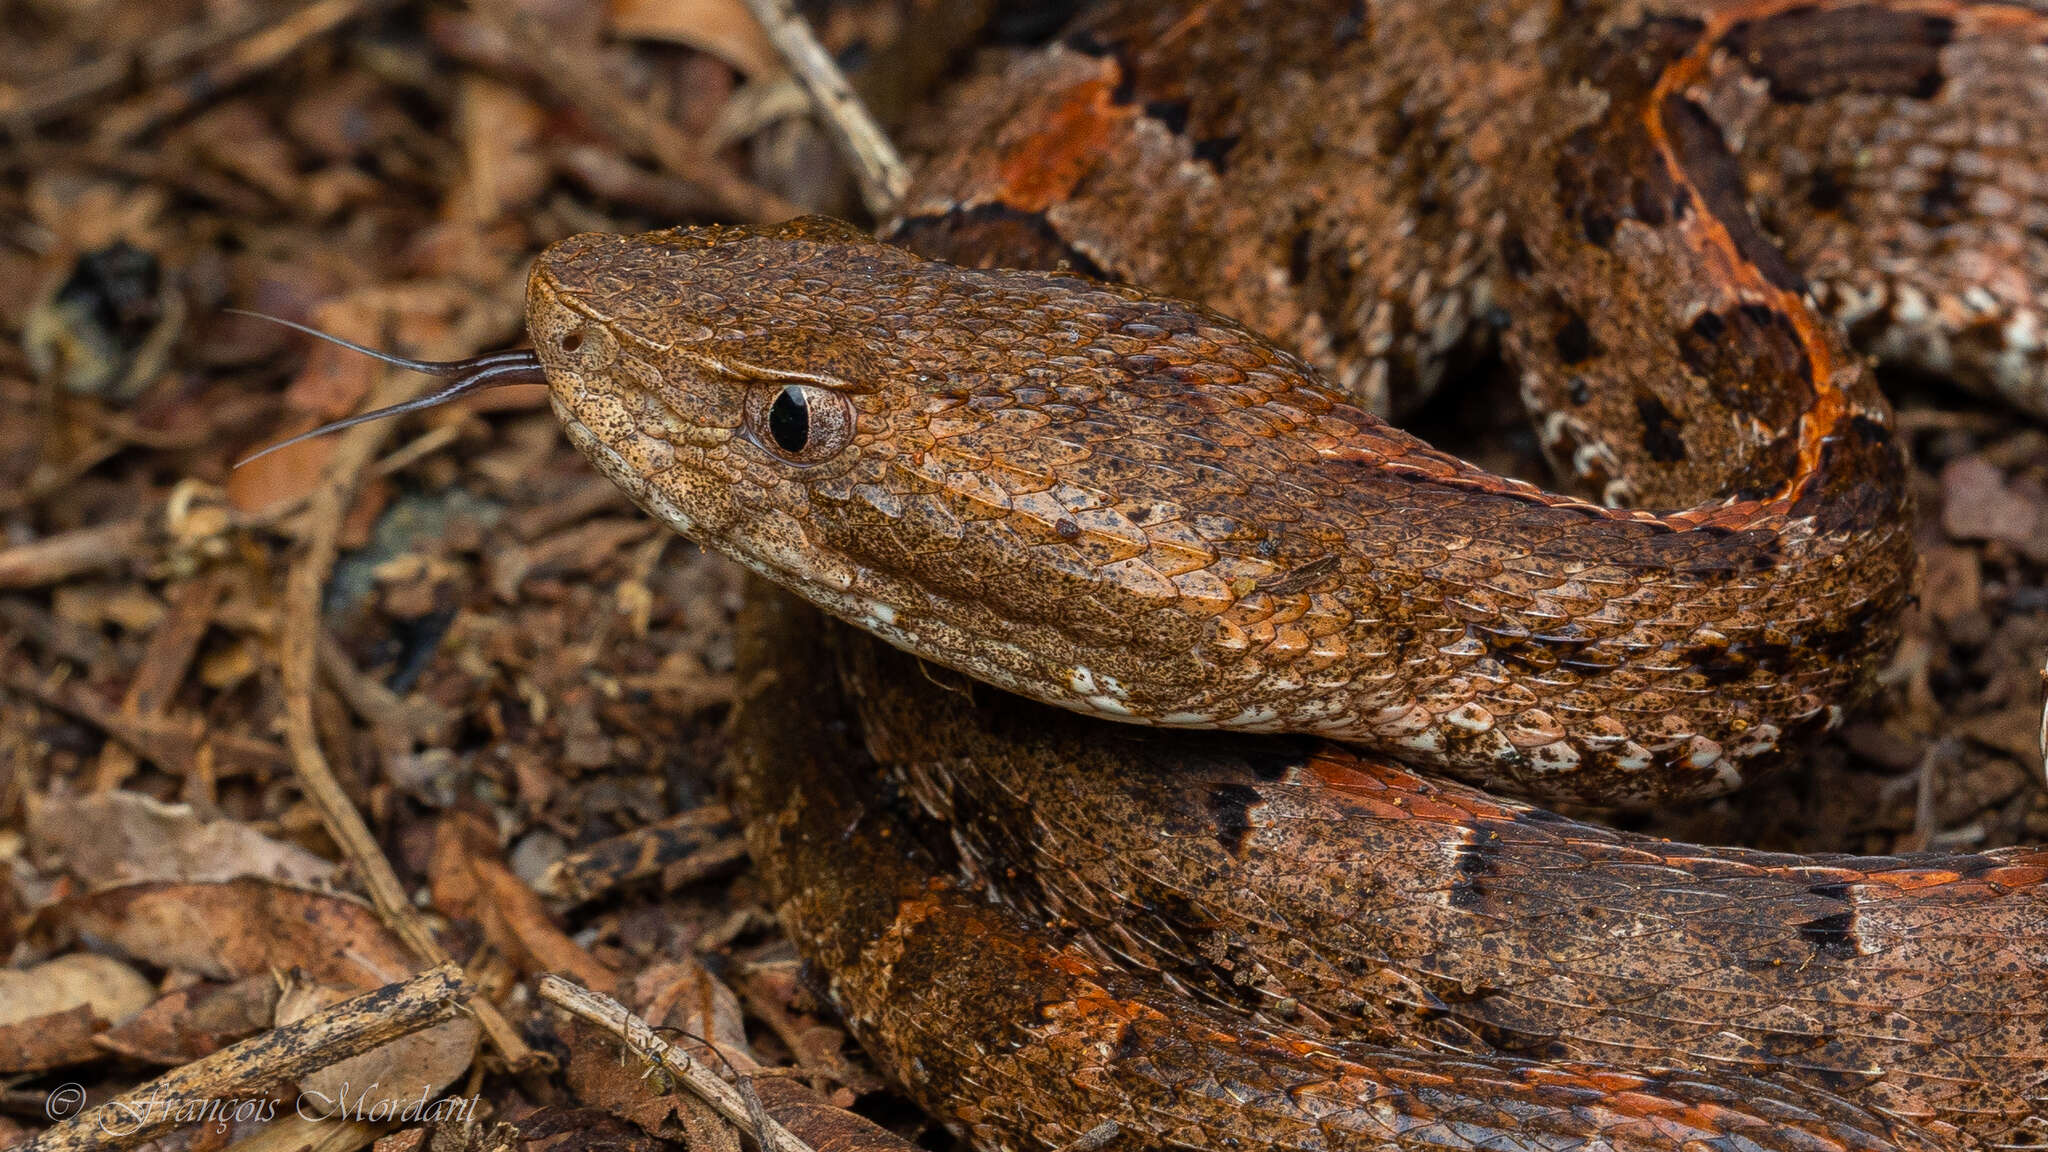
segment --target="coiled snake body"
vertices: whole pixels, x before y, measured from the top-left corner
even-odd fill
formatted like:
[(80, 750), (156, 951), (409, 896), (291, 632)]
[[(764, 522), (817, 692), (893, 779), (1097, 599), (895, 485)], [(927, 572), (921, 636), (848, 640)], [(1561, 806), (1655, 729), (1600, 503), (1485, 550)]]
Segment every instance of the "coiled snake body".
[[(528, 326), (572, 440), (663, 521), (917, 656), (1066, 710), (1022, 703), (830, 633), (793, 605), (761, 607), (738, 753), (754, 848), (788, 925), (862, 1042), (932, 1111), (987, 1148), (1058, 1148), (1113, 1119), (1112, 1147), (1869, 1148), (2039, 1144), (2048, 1127), (2048, 857), (2034, 850), (1892, 859), (1794, 857), (1670, 844), (1585, 826), (1373, 758), (1379, 754), (1539, 799), (1657, 803), (1723, 791), (1840, 717), (1887, 650), (1910, 580), (1902, 450), (1846, 326), (1880, 352), (2041, 404), (2048, 257), (2048, 15), (2026, 5), (1953, 3), (1262, 3), (1112, 4), (1055, 46), (971, 85), (942, 137), (976, 144), (934, 160), (895, 238), (962, 263), (1066, 265), (1067, 272), (980, 271), (929, 261), (830, 222), (569, 239), (541, 257), (530, 284)], [(1621, 511), (1494, 477), (1387, 427), (1320, 381), (1382, 404), (1435, 377), (1474, 330), (1500, 333), (1559, 467), (1611, 502), (1687, 512)], [(1098, 275), (1207, 300), (1219, 311), (1098, 282)], [(1074, 713), (1161, 726), (1299, 735), (1147, 731)]]

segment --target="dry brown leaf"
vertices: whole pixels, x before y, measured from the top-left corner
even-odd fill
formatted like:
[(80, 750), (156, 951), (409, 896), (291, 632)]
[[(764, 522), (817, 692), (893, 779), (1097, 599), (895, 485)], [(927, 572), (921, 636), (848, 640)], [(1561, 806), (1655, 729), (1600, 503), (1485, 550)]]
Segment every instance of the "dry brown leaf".
[(675, 1029), (686, 1036), (715, 1045), (728, 1060), (744, 1069), (758, 1066), (760, 1062), (747, 1043), (743, 1010), (736, 994), (692, 956), (679, 962), (655, 964), (637, 975), (632, 983), (628, 1005), (650, 1025)]
[(427, 1152), (433, 1134), (424, 1127), (402, 1129), (379, 1138), (373, 1146), (373, 1152)]
[(31, 215), (60, 240), (58, 247), (79, 251), (93, 251), (124, 239), (152, 252), (162, 246), (161, 220), (168, 198), (163, 188), (151, 186), (126, 191), (118, 184), (93, 180), (65, 167), (41, 173), (30, 185), (28, 203)]
[(2036, 542), (2044, 511), (2026, 493), (2008, 484), (2003, 470), (1982, 456), (1969, 456), (1951, 462), (1942, 470), (1942, 526), (1950, 537), (1960, 540), (1998, 540), (2024, 549)]
[(258, 187), (282, 203), (290, 203), (297, 199), (299, 158), (289, 143), (283, 139), (253, 100), (228, 102), (196, 118), (186, 134), (207, 160)]
[(548, 118), (543, 107), (507, 83), (470, 74), (462, 80), (460, 111), (465, 149), (464, 185), (455, 197), (450, 197), (449, 207), (466, 207), (477, 224), (488, 224), (508, 212), (526, 208), (545, 190), (552, 171), (538, 147)]
[(480, 923), (488, 940), (517, 963), (526, 976), (553, 971), (599, 991), (608, 991), (615, 986), (618, 976), (554, 925), (539, 897), (502, 862), (496, 835), (483, 818), (464, 810), (446, 815), (437, 827), (430, 872), (433, 902), (445, 915)]
[[(219, 1136), (213, 1146), (203, 1142), (214, 1130), (202, 1130), (199, 1138), (179, 1152), (214, 1152), (231, 1148), (235, 1152), (358, 1152), (391, 1127), (390, 1123), (361, 1122), (331, 1117), (324, 1119), (304, 1118), (287, 1108), (265, 1125), (230, 1125), (230, 1131)], [(160, 1149), (167, 1141), (155, 1145)]]
[(226, 646), (214, 649), (204, 654), (199, 661), (199, 678), (206, 687), (222, 693), (232, 690), (260, 671), (262, 654), (257, 642), (251, 637), (239, 636)]
[(1948, 546), (1935, 546), (1922, 549), (1921, 601), (1926, 610), (1945, 624), (1953, 624), (1962, 617), (1980, 611), (1983, 605), (1982, 566), (1979, 552), (1973, 549)]
[(59, 619), (82, 626), (96, 628), (112, 623), (132, 633), (143, 634), (153, 631), (162, 621), (167, 611), (164, 602), (140, 586), (127, 584), (108, 586), (75, 583), (58, 587), (52, 595), (52, 609)]
[(89, 1006), (81, 1004), (71, 1008), (38, 1016), (0, 1027), (0, 1075), (39, 1072), (88, 1061), (102, 1055), (92, 1040), (107, 1024)]
[[(318, 437), (261, 457), (235, 469), (224, 484), (229, 502), (240, 512), (251, 515), (301, 499), (315, 487), (334, 454), (337, 442), (331, 437)], [(271, 442), (280, 441), (310, 430), (319, 422), (315, 417), (304, 417), (281, 425), (262, 442), (246, 445), (252, 453)]]
[(84, 1005), (105, 1021), (122, 1022), (143, 1009), (156, 996), (153, 985), (130, 967), (113, 957), (75, 952), (26, 969), (0, 969), (0, 1025), (9, 1025)]
[(391, 92), (366, 70), (346, 70), (329, 82), (300, 92), (283, 120), (292, 138), (324, 160), (331, 162), (356, 161), (381, 141), (404, 134), (405, 118)]
[(336, 866), (299, 847), (270, 839), (248, 826), (232, 820), (203, 821), (190, 806), (165, 804), (138, 793), (119, 790), (84, 796), (29, 794), (27, 824), (30, 852), (46, 871), (65, 871), (92, 889), (144, 882), (209, 882), (256, 875), (297, 884), (319, 884), (331, 878)]
[(791, 1051), (799, 1067), (817, 1070), (856, 1095), (879, 1089), (883, 1085), (874, 1073), (848, 1060), (844, 1054), (849, 1044), (845, 1031), (831, 1021), (792, 1007), (794, 1003), (811, 998), (804, 988), (798, 964), (792, 963), (753, 963), (739, 970), (737, 990), (757, 1020), (764, 1022)]
[(25, 860), (20, 859), (21, 841), (13, 834), (0, 832), (0, 957), (12, 955), (25, 925), (29, 903), (24, 889), (32, 878), (39, 888), (50, 883), (45, 877), (33, 876)]
[[(635, 1014), (696, 1057), (743, 1072), (758, 1068), (761, 1063), (746, 1043), (743, 1013), (736, 995), (693, 959), (656, 965), (632, 979), (626, 1002)], [(718, 1148), (731, 1139), (731, 1127), (701, 1103), (682, 1095), (660, 1096), (651, 1091), (639, 1060), (620, 1060), (616, 1039), (578, 1019), (562, 1033), (570, 1055), (567, 1073), (578, 1097), (628, 1119), (646, 1131), (696, 1147), (708, 1142)], [(706, 1054), (705, 1041), (716, 1047), (717, 1057)]]
[(276, 979), (268, 972), (226, 984), (202, 982), (175, 991), (156, 1000), (132, 1018), (101, 1035), (97, 1042), (102, 1048), (136, 1060), (174, 1066), (198, 1059), (271, 1026), (279, 993)]
[(568, 1052), (565, 1074), (570, 1089), (578, 1099), (627, 1120), (648, 1133), (668, 1141), (687, 1141), (693, 1129), (703, 1128), (705, 1106), (682, 1093), (659, 1094), (647, 1074), (647, 1065), (640, 1057), (622, 1057), (618, 1037), (579, 1018), (569, 1018), (558, 1034)]
[[(430, 1137), (417, 1148), (379, 1145), (375, 1152), (671, 1152), (685, 1145), (663, 1141), (610, 1114), (596, 1109), (545, 1105), (524, 1114), (506, 1117), (494, 1130), (462, 1131), (444, 1121)], [(689, 1147), (690, 1152), (714, 1152), (710, 1148)]]
[(141, 1010), (155, 993), (150, 983), (128, 966), (111, 957), (76, 952), (24, 970), (0, 969), (0, 1074), (43, 1071), (89, 1060), (102, 1055), (92, 1039), (113, 1021), (127, 1020)]
[(2017, 762), (2038, 762), (2040, 754), (2039, 737), (2041, 706), (2031, 700), (1968, 718), (1956, 725), (1960, 735), (2004, 752)]
[(52, 925), (92, 936), (130, 956), (164, 968), (187, 970), (218, 981), (230, 981), (275, 970), (303, 969), (315, 982), (361, 992), (409, 976), (420, 966), (367, 905), (350, 898), (248, 877), (219, 883), (131, 885), (63, 900), (43, 914)]
[(741, 0), (610, 0), (608, 25), (615, 36), (631, 39), (650, 39), (682, 44), (717, 57), (751, 80), (768, 77), (785, 70), (772, 43)]

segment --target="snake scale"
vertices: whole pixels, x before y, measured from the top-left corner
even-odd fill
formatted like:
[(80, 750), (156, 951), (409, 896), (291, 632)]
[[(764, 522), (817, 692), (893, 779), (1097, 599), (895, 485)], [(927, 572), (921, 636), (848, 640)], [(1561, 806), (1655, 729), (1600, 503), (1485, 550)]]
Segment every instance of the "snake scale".
[[(1887, 650), (1910, 580), (1902, 450), (1849, 331), (1877, 352), (2042, 406), (2048, 185), (2048, 16), (2014, 5), (1110, 4), (1050, 47), (970, 85), (937, 137), (973, 143), (934, 158), (892, 237), (936, 264), (829, 223), (565, 240), (535, 266), (528, 326), (572, 441), (661, 520), (917, 656), (1074, 713), (1298, 737), (1138, 732), (972, 689), (775, 608), (740, 722), (739, 788), (757, 857), (789, 927), (858, 1037), (925, 1107), (986, 1148), (1059, 1148), (1113, 1119), (1116, 1147), (1955, 1147), (2041, 1143), (2048, 1100), (2048, 858), (2031, 851), (1899, 859), (1797, 858), (1667, 844), (1579, 825), (1314, 739), (1328, 736), (1536, 799), (1663, 803), (1724, 791), (1840, 718)], [(1431, 383), (1474, 336), (1501, 339), (1559, 470), (1610, 503), (1687, 512), (1618, 511), (1493, 477), (1389, 428), (1323, 385), (1384, 407)], [(1106, 278), (1205, 301), (1214, 310), (1099, 282)]]
[[(983, 1148), (1830, 1149), (2029, 1147), (2048, 1142), (2048, 852), (1811, 858), (1677, 844), (1593, 827), (1487, 794), (1653, 806), (1728, 791), (1838, 722), (1889, 650), (1912, 581), (1904, 452), (1862, 350), (2048, 411), (2048, 9), (1955, 0), (1480, 0), (1465, 6), (1394, 0), (1104, 3), (1054, 43), (968, 80), (930, 136), (937, 148), (886, 245), (835, 221), (566, 239), (535, 263), (526, 310), (535, 352), (479, 359), (477, 373), (545, 378), (573, 443), (652, 515), (903, 652), (861, 640), (787, 599), (750, 608), (735, 762), (754, 854), (789, 930), (857, 1037), (926, 1109)], [(1598, 502), (1492, 476), (1377, 420), (1495, 340), (1513, 365), (1555, 467)]]

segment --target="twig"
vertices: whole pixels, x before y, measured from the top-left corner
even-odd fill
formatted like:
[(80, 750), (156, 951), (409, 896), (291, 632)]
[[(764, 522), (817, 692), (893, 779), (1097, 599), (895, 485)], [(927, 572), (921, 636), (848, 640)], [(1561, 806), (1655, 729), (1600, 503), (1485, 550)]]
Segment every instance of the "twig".
[(507, 523), (516, 539), (529, 543), (567, 528), (598, 513), (627, 510), (630, 506), (618, 485), (602, 475), (593, 475), (586, 478), (565, 495), (516, 512), (508, 518)]
[(0, 549), (0, 590), (16, 590), (62, 583), (83, 575), (112, 569), (128, 561), (147, 530), (147, 522), (140, 517), (62, 533), (31, 543)]
[(269, 12), (253, 7), (223, 21), (204, 20), (185, 25), (128, 50), (109, 53), (45, 78), (19, 94), (0, 94), (0, 115), (34, 124), (65, 113), (129, 82), (138, 72), (145, 81), (163, 83), (196, 60), (217, 53), (221, 46), (262, 26)]
[(135, 1147), (162, 1136), (186, 1122), (181, 1104), (265, 1096), (310, 1073), (450, 1019), (471, 994), (457, 965), (442, 964), (403, 983), (388, 985), (257, 1036), (180, 1067), (105, 1104), (83, 1112), (47, 1130), (20, 1147), (19, 1152), (104, 1152)]
[[(342, 433), (323, 483), (308, 503), (309, 536), (306, 551), (291, 571), (286, 592), (280, 666), (285, 705), (287, 746), (299, 781), (321, 815), (326, 830), (356, 866), (379, 914), (415, 955), (430, 964), (446, 963), (449, 957), (407, 897), (404, 888), (362, 818), (333, 775), (319, 743), (313, 713), (318, 642), (322, 633), (319, 614), (325, 583), (338, 554), (338, 539), (343, 516), (359, 480), (391, 426), (389, 422), (373, 422)], [(490, 1001), (479, 1000), (473, 1007), (480, 1027), (514, 1068), (524, 1067), (533, 1055)], [(403, 400), (415, 386), (381, 370), (370, 403), (377, 408)]]
[(910, 173), (887, 137), (805, 20), (788, 0), (744, 0), (808, 94), (813, 107), (855, 172), (866, 208), (879, 220), (893, 214), (909, 187)]
[(219, 761), (233, 765), (235, 771), (251, 774), (266, 774), (288, 762), (285, 750), (272, 743), (247, 736), (222, 732), (206, 733), (204, 723), (194, 717), (183, 720), (170, 717), (128, 716), (100, 699), (76, 680), (47, 684), (25, 668), (15, 668), (10, 662), (0, 663), (0, 691), (15, 693), (93, 725), (144, 759), (157, 763), (166, 773), (183, 778), (191, 775), (202, 747), (210, 746)]
[(399, 471), (455, 442), (463, 431), (458, 423), (449, 423), (430, 429), (373, 464), (369, 473), (375, 477), (384, 477)]
[(724, 214), (756, 223), (774, 223), (799, 214), (801, 210), (793, 203), (745, 179), (739, 172), (689, 139), (622, 92), (591, 52), (574, 50), (551, 36), (539, 20), (504, 0), (472, 0), (475, 11), (499, 26), (540, 77), (563, 99), (590, 115), (619, 145), (650, 158), (673, 175), (704, 190)]
[[(2038, 743), (2043, 762), (2043, 772), (2048, 775), (2048, 691), (2044, 692), (2041, 719), (2038, 735)], [(2044, 690), (2048, 690), (2048, 662), (2044, 664), (2037, 675)]]
[(560, 977), (549, 975), (540, 979), (537, 991), (542, 998), (618, 1037), (622, 1043), (675, 1077), (677, 1083), (712, 1107), (720, 1117), (744, 1131), (754, 1134), (765, 1152), (812, 1152), (811, 1148), (770, 1116), (755, 1116), (740, 1093), (693, 1057), (663, 1040), (645, 1023), (617, 1001), (588, 990)]
[(429, 744), (438, 742), (449, 723), (449, 717), (436, 705), (425, 699), (409, 699), (400, 696), (358, 670), (332, 634), (322, 629), (318, 654), (321, 671), (357, 715), (369, 724), (380, 736), (380, 741), (397, 745), (399, 751), (409, 751), (414, 739)]
[[(225, 587), (218, 573), (209, 573), (187, 582), (170, 595), (170, 608), (150, 636), (140, 664), (121, 705), (122, 716), (160, 720), (170, 700), (184, 680)], [(103, 749), (91, 788), (97, 793), (118, 788), (138, 768), (138, 759), (128, 747), (117, 745)]]
[[(553, 165), (571, 179), (602, 198), (628, 206), (654, 218), (688, 219), (713, 213), (718, 207), (704, 190), (640, 164), (608, 145), (577, 144), (558, 147), (550, 150)], [(714, 134), (707, 137), (707, 144), (720, 144), (727, 138)]]
[(379, 0), (314, 0), (277, 23), (257, 30), (222, 54), (221, 62), (186, 79), (183, 83), (161, 85), (136, 100), (120, 106), (100, 118), (94, 130), (94, 144), (102, 150), (116, 150), (160, 124), (183, 113), (219, 93), (273, 67), (312, 42), (376, 5)]
[[(705, 805), (569, 853), (548, 868), (533, 887), (544, 896), (583, 904), (620, 886), (677, 869), (694, 878), (743, 860), (745, 847), (731, 810), (722, 805)], [(683, 882), (686, 877), (678, 876), (670, 884)]]

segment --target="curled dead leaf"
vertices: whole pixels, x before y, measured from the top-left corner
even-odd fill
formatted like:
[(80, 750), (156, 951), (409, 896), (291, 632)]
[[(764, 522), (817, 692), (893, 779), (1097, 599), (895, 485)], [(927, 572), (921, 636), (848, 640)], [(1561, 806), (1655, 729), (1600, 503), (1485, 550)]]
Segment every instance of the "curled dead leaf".
[(102, 1054), (92, 1040), (111, 1023), (128, 1019), (143, 1009), (155, 994), (152, 985), (129, 966), (112, 957), (76, 952), (27, 969), (0, 969), (0, 1073), (42, 1071), (88, 1060)]
[(106, 1021), (96, 1016), (89, 1006), (81, 1004), (69, 1009), (33, 1017), (10, 1025), (0, 1026), (0, 1075), (41, 1072), (91, 1060), (101, 1054), (92, 1041), (105, 1027)]
[(203, 820), (189, 805), (166, 804), (138, 793), (119, 790), (82, 796), (29, 794), (27, 829), (30, 851), (46, 871), (64, 870), (91, 888), (146, 882), (212, 882), (243, 876), (258, 876), (300, 884), (318, 884), (332, 877), (335, 865), (294, 845), (276, 841), (235, 820)]
[(101, 1048), (135, 1060), (173, 1066), (199, 1059), (272, 1025), (280, 990), (275, 978), (266, 972), (226, 984), (201, 982), (179, 989), (157, 999), (132, 1018), (100, 1035), (97, 1042)]
[(48, 925), (95, 939), (124, 954), (163, 968), (187, 970), (221, 982), (274, 971), (303, 969), (318, 983), (362, 992), (404, 978), (419, 969), (417, 962), (368, 906), (352, 898), (253, 878), (217, 883), (152, 883), (125, 886), (63, 900), (42, 914)]
[(123, 1021), (143, 1009), (155, 997), (154, 987), (131, 967), (112, 957), (76, 952), (24, 970), (0, 969), (0, 1025), (7, 1025), (84, 1005), (105, 1021)]
[(716, 57), (749, 79), (766, 78), (785, 70), (772, 42), (741, 0), (695, 0), (689, 3), (677, 3), (672, 0), (613, 0), (609, 7), (609, 25), (613, 34), (626, 38), (659, 40), (686, 45)]
[(525, 974), (555, 971), (589, 987), (608, 991), (617, 983), (617, 975), (554, 925), (539, 897), (504, 864), (495, 833), (480, 816), (460, 810), (449, 813), (438, 826), (430, 870), (434, 903), (446, 916), (478, 922), (493, 945), (517, 962)]

